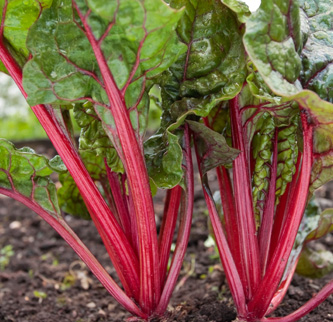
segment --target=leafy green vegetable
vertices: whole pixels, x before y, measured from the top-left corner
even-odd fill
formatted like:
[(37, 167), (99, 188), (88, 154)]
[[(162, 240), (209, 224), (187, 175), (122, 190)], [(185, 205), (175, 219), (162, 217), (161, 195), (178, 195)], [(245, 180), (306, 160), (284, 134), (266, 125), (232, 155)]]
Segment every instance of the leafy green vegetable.
[(31, 199), (55, 217), (60, 217), (60, 210), (58, 205), (57, 194), (55, 186), (52, 182), (49, 177), (54, 171), (64, 170), (60, 163), (58, 158), (52, 162), (43, 156), (36, 154), (31, 148), (25, 148), (17, 149), (8, 140), (0, 139), (0, 187), (9, 190), (13, 191)]
[(329, 251), (325, 250), (313, 250), (308, 247), (305, 247), (300, 256), (296, 271), (299, 274), (311, 278), (320, 278), (328, 274), (333, 271), (333, 253)]
[(203, 176), (210, 170), (222, 165), (230, 163), (239, 155), (239, 151), (228, 146), (228, 145), (224, 137), (220, 134), (210, 129), (204, 125), (200, 123), (191, 121), (187, 121), (191, 129), (194, 133), (194, 138), (196, 142), (197, 149), (200, 156), (200, 165)]
[[(299, 228), (294, 247), (292, 251), (284, 277), (284, 279), (287, 278), (290, 269), (299, 261), (296, 270), (298, 274), (310, 277), (320, 277), (325, 275), (330, 272), (333, 268), (331, 263), (332, 255), (331, 251), (326, 251), (321, 254), (320, 253), (316, 254), (306, 244), (311, 241), (319, 239), (333, 231), (333, 209), (326, 209), (322, 213), (316, 201), (312, 199), (306, 208), (303, 219)], [(317, 273), (315, 270), (316, 261), (318, 262)], [(322, 265), (322, 269), (320, 269), (319, 265)]]

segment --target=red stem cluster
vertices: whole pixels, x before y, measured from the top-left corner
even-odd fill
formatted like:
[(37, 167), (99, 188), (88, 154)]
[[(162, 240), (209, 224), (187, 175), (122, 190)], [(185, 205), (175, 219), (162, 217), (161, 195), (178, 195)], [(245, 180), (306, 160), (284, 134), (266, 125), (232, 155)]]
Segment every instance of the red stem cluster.
[[(333, 281), (329, 284), (312, 299), (298, 310), (285, 318), (266, 318), (265, 316), (271, 313), (282, 300), (290, 283), (296, 264), (290, 270), (290, 274), (285, 281), (281, 281), (285, 270), (307, 202), (313, 154), (313, 126), (309, 124), (305, 113), (301, 110), (301, 118), (303, 134), (303, 150), (298, 159), (292, 182), (288, 186), (277, 207), (275, 203), (276, 182), (277, 170), (277, 142), (278, 130), (274, 134), (271, 167), (270, 184), (263, 209), (261, 224), (257, 233), (254, 221), (252, 195), (250, 160), (251, 156), (246, 153), (249, 149), (241, 116), (242, 114), (236, 97), (229, 103), (232, 129), (233, 146), (241, 151), (233, 163), (233, 188), (231, 184), (228, 171), (223, 167), (217, 168), (217, 173), (225, 223), (226, 238), (205, 178), (202, 178), (204, 191), (209, 213), (221, 259), (238, 312), (239, 319), (245, 321), (266, 321), (271, 320), (288, 321), (296, 321), (320, 304), (326, 298), (333, 292)], [(207, 118), (204, 123), (209, 126)]]
[[(184, 132), (184, 169), (186, 185), (186, 192), (178, 186), (171, 190), (168, 194), (162, 228), (158, 242), (152, 196), (141, 144), (136, 137), (124, 99), (125, 92), (118, 89), (100, 46), (100, 41), (95, 38), (87, 21), (89, 13), (82, 15), (75, 1), (71, 1), (83, 25), (82, 29), (89, 41), (95, 54), (110, 105), (104, 107), (110, 109), (116, 124), (116, 133), (121, 145), (120, 153), (127, 174), (121, 178), (111, 170), (105, 161), (106, 172), (111, 192), (106, 191), (110, 207), (107, 204), (84, 165), (70, 135), (54, 115), (51, 106), (39, 105), (31, 107), (72, 176), (79, 190), (110, 256), (124, 288), (124, 291), (115, 283), (80, 240), (75, 235), (63, 219), (56, 219), (37, 204), (13, 190), (0, 189), (0, 192), (20, 201), (42, 216), (71, 246), (110, 292), (127, 310), (137, 316), (145, 319), (156, 314), (162, 315), (165, 311), (180, 271), (189, 237), (193, 207), (193, 170), (190, 145), (190, 136), (188, 126)], [(3, 24), (2, 22), (0, 40), (0, 58), (25, 97), (28, 97), (22, 85), (22, 70), (6, 47), (3, 35)], [(182, 195), (182, 205), (179, 216), (180, 220), (177, 243), (170, 268), (167, 274), (167, 268), (171, 245), (179, 211)], [(6, 4), (3, 14), (3, 22), (6, 12)], [(115, 135), (114, 130), (110, 129), (111, 135)], [(128, 184), (128, 192), (124, 186)]]

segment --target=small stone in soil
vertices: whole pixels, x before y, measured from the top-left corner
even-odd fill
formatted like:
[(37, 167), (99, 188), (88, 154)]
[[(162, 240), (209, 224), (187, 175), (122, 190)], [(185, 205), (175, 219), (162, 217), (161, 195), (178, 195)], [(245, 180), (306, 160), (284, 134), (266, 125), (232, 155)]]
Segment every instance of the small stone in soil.
[(17, 221), (14, 221), (10, 223), (9, 228), (15, 230), (13, 229), (17, 229), (21, 228), (22, 225), (21, 222)]
[(96, 307), (96, 304), (93, 302), (91, 302), (86, 305), (87, 307), (92, 309)]

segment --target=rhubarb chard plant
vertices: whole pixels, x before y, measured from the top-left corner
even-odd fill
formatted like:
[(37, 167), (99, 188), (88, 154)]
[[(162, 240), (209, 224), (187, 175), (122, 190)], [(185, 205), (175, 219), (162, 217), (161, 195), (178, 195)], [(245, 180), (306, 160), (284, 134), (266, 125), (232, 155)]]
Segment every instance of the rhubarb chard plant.
[[(333, 291), (333, 280), (295, 312), (285, 317), (268, 317), (283, 299), (295, 271), (308, 276), (321, 276), (333, 269), (332, 252), (313, 252), (306, 244), (333, 231), (333, 208), (321, 212), (312, 199), (315, 190), (333, 178), (333, 14), (331, 0), (265, 0), (253, 14), (241, 0), (1, 0), (0, 51), (0, 70), (13, 78), (59, 154), (50, 160), (28, 148), (17, 149), (8, 140), (0, 139), (0, 193), (20, 201), (47, 221), (69, 244), (114, 298), (137, 319), (147, 320), (165, 313), (182, 265), (190, 232), (194, 200), (192, 150), (196, 156), (204, 194), (217, 246), (240, 321), (297, 321), (327, 298)], [(119, 284), (115, 282), (66, 222), (63, 212), (89, 219), (94, 222), (119, 278)], [(166, 194), (161, 228), (156, 227), (153, 199), (157, 189), (164, 189)], [(162, 109), (160, 127), (154, 134), (147, 131), (152, 99)], [(210, 190), (208, 175), (215, 170), (219, 190), (217, 195)], [(78, 141), (74, 134), (71, 114), (81, 130)], [(53, 183), (50, 174), (59, 173), (60, 189)], [(173, 237), (177, 239), (175, 250), (170, 256)]]

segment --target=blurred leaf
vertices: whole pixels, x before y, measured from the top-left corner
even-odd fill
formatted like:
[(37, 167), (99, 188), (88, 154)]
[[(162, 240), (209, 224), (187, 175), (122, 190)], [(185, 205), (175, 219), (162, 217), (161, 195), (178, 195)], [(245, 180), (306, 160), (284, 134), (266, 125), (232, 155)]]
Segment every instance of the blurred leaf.
[[(313, 264), (318, 260), (320, 265), (321, 258), (321, 254), (316, 255), (312, 253), (314, 252), (306, 247), (306, 245), (310, 241), (318, 239), (333, 231), (333, 209), (327, 209), (322, 212), (314, 198), (309, 203), (306, 209), (297, 234), (294, 246), (288, 261), (288, 265), (285, 272), (284, 277), (288, 276), (288, 270), (294, 266), (298, 259), (302, 261), (299, 269), (297, 266), (297, 272), (302, 275), (307, 276), (315, 277), (313, 274)], [(323, 261), (323, 270), (318, 270), (318, 276), (326, 271), (325, 264)], [(306, 271), (308, 267), (309, 272)]]
[(296, 270), (297, 274), (311, 278), (320, 278), (332, 272), (333, 270), (333, 253), (327, 250), (319, 250), (315, 251), (307, 247), (305, 247), (300, 256)]

